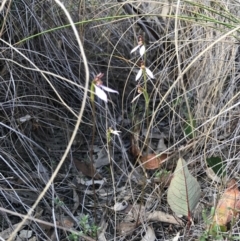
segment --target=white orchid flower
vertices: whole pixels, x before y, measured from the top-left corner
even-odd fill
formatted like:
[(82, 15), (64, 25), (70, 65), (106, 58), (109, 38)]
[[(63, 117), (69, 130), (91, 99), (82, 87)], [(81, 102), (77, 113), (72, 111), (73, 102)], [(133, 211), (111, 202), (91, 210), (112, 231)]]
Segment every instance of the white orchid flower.
[(141, 36), (140, 36), (138, 41), (138, 45), (132, 49), (130, 53), (132, 53), (138, 50), (139, 49), (140, 56), (142, 57), (146, 51), (146, 49)]
[(109, 131), (110, 133), (115, 135), (120, 136), (118, 135), (122, 132), (121, 131), (113, 130), (110, 126)]
[(107, 87), (101, 84), (102, 85), (97, 84), (96, 86), (95, 84), (95, 94), (101, 99), (106, 102), (108, 101), (107, 98), (107, 96), (105, 92), (103, 91), (112, 92), (110, 93), (115, 93), (119, 94), (119, 92), (110, 88)]
[(149, 78), (154, 79), (154, 76), (152, 72), (149, 68), (145, 67), (144, 63), (142, 61), (140, 69), (137, 74), (135, 80), (138, 81), (141, 77), (143, 75), (143, 71), (145, 71), (148, 77), (151, 77)]
[(132, 49), (130, 53), (132, 53), (139, 49), (140, 56), (143, 56), (146, 50), (145, 45), (138, 45)]
[(103, 85), (103, 83), (101, 79), (103, 76), (103, 74), (101, 73), (99, 73), (94, 80), (95, 94), (96, 95), (101, 99), (106, 102), (109, 100), (107, 100), (107, 96), (105, 92), (105, 91), (108, 92), (115, 93), (119, 94), (119, 92), (108, 87)]

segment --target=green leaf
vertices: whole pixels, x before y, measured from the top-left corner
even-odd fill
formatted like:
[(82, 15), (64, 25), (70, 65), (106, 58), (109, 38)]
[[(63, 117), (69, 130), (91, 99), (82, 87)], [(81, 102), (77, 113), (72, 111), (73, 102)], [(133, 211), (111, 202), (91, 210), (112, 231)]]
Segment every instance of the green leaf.
[(189, 116), (186, 124), (184, 130), (185, 135), (191, 139), (195, 138), (194, 137), (194, 132), (196, 125), (196, 120), (195, 120), (190, 117)]
[(174, 175), (169, 187), (167, 195), (167, 200), (171, 208), (176, 214), (190, 217), (190, 215), (193, 210), (196, 206), (199, 200), (201, 192), (199, 183), (197, 181), (190, 173), (187, 167), (186, 163), (184, 159), (180, 158), (178, 161), (177, 166), (174, 172)]
[(232, 236), (232, 238), (231, 236), (232, 240), (240, 240), (240, 236)]
[(173, 100), (172, 104), (173, 102), (173, 108), (176, 107), (180, 105), (182, 101), (182, 97), (178, 97), (174, 100)]
[(220, 232), (227, 232), (227, 227), (223, 225), (219, 225), (215, 223), (211, 226), (211, 227), (209, 231), (209, 234), (215, 237), (216, 238), (220, 235), (221, 238)]
[(208, 221), (208, 219), (206, 213), (206, 209), (203, 209), (202, 214), (203, 220), (206, 224)]
[(207, 158), (206, 161), (209, 167), (213, 170), (216, 175), (222, 178), (225, 176), (226, 176), (226, 171), (225, 166), (221, 158), (219, 157), (209, 157), (211, 158)]

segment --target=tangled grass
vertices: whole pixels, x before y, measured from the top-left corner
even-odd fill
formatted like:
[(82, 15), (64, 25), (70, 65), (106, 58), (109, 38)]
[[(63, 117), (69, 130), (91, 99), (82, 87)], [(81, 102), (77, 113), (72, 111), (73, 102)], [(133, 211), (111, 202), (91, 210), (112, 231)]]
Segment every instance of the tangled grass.
[[(141, 232), (145, 230), (146, 223), (130, 234), (125, 234), (115, 231), (123, 217), (108, 210), (110, 206), (124, 199), (134, 205), (138, 203), (151, 207), (151, 211), (158, 210), (171, 213), (166, 201), (166, 189), (156, 188), (151, 184), (142, 185), (139, 180), (145, 176), (137, 168), (129, 151), (132, 136), (139, 127), (142, 143), (148, 131), (150, 136), (157, 134), (157, 139), (163, 137), (172, 162), (180, 155), (187, 160), (191, 171), (200, 181), (203, 193), (201, 203), (212, 202), (211, 194), (219, 189), (206, 174), (206, 157), (219, 156), (226, 167), (226, 179), (239, 178), (239, 117), (240, 57), (239, 42), (240, 14), (237, 1), (171, 1), (125, 1), (104, 0), (100, 3), (96, 1), (65, 1), (63, 9), (58, 1), (40, 1), (22, 0), (6, 2), (1, 12), (1, 44), (0, 62), (1, 81), (0, 88), (1, 212), (1, 234), (10, 227), (10, 233), (22, 228), (20, 224), (24, 215), (29, 214), (27, 226), (37, 240), (66, 240), (82, 231), (82, 239), (90, 240), (94, 239), (93, 227), (100, 227), (101, 232), (107, 222), (107, 227), (104, 233), (107, 240), (141, 240)], [(144, 110), (145, 102), (142, 95), (132, 103), (137, 94), (136, 72), (138, 68), (138, 57), (129, 53), (136, 44), (138, 35), (144, 36), (147, 48), (146, 64), (153, 71), (155, 78), (147, 83), (150, 100), (148, 118)], [(89, 162), (99, 160), (99, 155), (106, 152), (110, 160), (110, 168), (104, 164), (96, 170), (109, 181), (104, 184), (105, 196), (97, 193), (94, 187), (85, 186), (76, 181), (79, 173), (74, 166), (74, 160), (79, 159)], [(153, 223), (158, 240), (172, 239), (177, 231), (181, 231), (182, 240), (193, 240), (200, 237), (205, 228), (203, 220), (198, 217), (196, 225), (186, 232), (187, 227), (174, 227), (170, 233), (165, 224)], [(99, 72), (105, 73), (104, 81), (109, 87), (119, 91), (119, 95), (109, 95), (108, 105), (95, 98), (95, 109), (91, 106), (88, 87)], [(106, 133), (109, 127), (121, 131), (121, 135), (114, 137), (109, 144)], [(64, 217), (70, 217), (75, 229), (70, 231), (66, 224), (61, 222)], [(157, 141), (150, 138), (149, 148), (151, 152), (156, 149)], [(232, 233), (239, 233), (239, 226), (237, 221), (232, 228)], [(66, 230), (55, 228), (58, 226), (66, 226)], [(92, 140), (92, 131), (95, 126), (96, 132)], [(191, 129), (190, 133), (185, 132), (187, 126)], [(38, 219), (48, 222), (45, 226)], [(81, 217), (88, 214), (87, 221)], [(75, 23), (75, 33), (71, 20)], [(161, 166), (169, 170), (165, 163)], [(4, 238), (11, 241), (10, 235)], [(87, 192), (92, 188), (94, 194)], [(71, 208), (78, 203), (77, 209)]]

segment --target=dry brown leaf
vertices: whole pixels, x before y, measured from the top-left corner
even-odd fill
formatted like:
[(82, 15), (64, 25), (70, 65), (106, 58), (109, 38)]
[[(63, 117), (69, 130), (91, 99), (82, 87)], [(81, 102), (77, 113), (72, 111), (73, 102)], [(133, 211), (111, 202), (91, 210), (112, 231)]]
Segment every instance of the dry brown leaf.
[(82, 173), (84, 175), (88, 177), (94, 177), (94, 179), (102, 179), (102, 177), (96, 170), (94, 166), (92, 166), (92, 164), (88, 162), (78, 160), (74, 159), (73, 161), (78, 171)]
[[(146, 210), (145, 206), (139, 205), (137, 204), (134, 206), (129, 205), (128, 210), (129, 210), (125, 217), (123, 222), (119, 223), (117, 228), (119, 233), (122, 235), (128, 235), (132, 233), (138, 226), (146, 222), (151, 221), (163, 222), (168, 223), (175, 224), (183, 226), (184, 222), (180, 219), (169, 214), (160, 211), (148, 212)], [(123, 212), (126, 213), (126, 211)]]
[(236, 218), (237, 212), (240, 208), (240, 193), (238, 189), (236, 181), (233, 178), (228, 184), (228, 188), (226, 189), (218, 203), (213, 220), (215, 225), (216, 223), (219, 227), (220, 226), (226, 227), (227, 223), (231, 221), (234, 218)]
[[(131, 147), (130, 151), (134, 159), (139, 160), (143, 164), (142, 166), (147, 170), (151, 170), (159, 168), (160, 164), (169, 156), (165, 153), (161, 154), (160, 156), (156, 154), (149, 154), (145, 155), (141, 153), (141, 149), (139, 145), (140, 128), (139, 121), (138, 124), (135, 125), (132, 135), (131, 140)], [(165, 146), (163, 138), (161, 138), (161, 140), (159, 143), (158, 148), (161, 150), (166, 150), (166, 146)], [(145, 137), (147, 134), (147, 129), (145, 132)], [(143, 129), (143, 133), (144, 135), (144, 131)], [(160, 136), (157, 137), (161, 137), (161, 134)]]
[(165, 213), (161, 211), (147, 212), (145, 206), (140, 205), (136, 204), (136, 205), (131, 207), (129, 211), (125, 217), (124, 221), (130, 222), (137, 221), (140, 216), (140, 221), (144, 222), (147, 221), (151, 221), (164, 222), (173, 224), (184, 225), (184, 223), (182, 220), (167, 213)]
[(117, 229), (119, 233), (119, 234), (124, 235), (128, 235), (132, 233), (137, 227), (138, 226), (139, 226), (139, 224), (137, 225), (136, 223), (128, 222), (121, 222), (117, 227)]
[(151, 170), (159, 168), (162, 162), (166, 159), (168, 155), (164, 153), (159, 156), (156, 154), (151, 154), (145, 155), (141, 157), (140, 156), (140, 160), (146, 170)]
[(167, 213), (165, 213), (161, 211), (155, 211), (151, 213), (148, 216), (148, 220), (151, 221), (164, 222), (168, 223), (175, 224), (183, 226), (184, 224), (184, 222), (182, 220)]
[(69, 217), (62, 217), (61, 220), (56, 222), (56, 224), (69, 229), (73, 228), (74, 224), (73, 220)]

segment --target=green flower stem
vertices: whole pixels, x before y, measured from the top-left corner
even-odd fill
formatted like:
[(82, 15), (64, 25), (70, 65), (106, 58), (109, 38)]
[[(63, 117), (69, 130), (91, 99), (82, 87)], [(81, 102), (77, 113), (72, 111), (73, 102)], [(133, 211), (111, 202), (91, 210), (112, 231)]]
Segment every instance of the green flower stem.
[[(112, 140), (111, 135), (112, 137), (111, 128), (108, 128), (107, 131), (106, 135), (107, 141), (108, 159), (109, 157), (110, 170), (112, 179), (112, 183), (114, 199), (114, 203), (117, 203), (116, 195), (115, 182), (114, 173), (113, 164), (112, 160), (111, 149), (110, 149)], [(114, 217), (114, 222), (117, 223), (117, 220), (116, 211)], [(116, 234), (116, 229), (114, 229), (114, 237), (116, 237), (117, 233)]]
[[(95, 88), (94, 81), (92, 81), (90, 88), (91, 92), (90, 93), (90, 99), (92, 107), (92, 120), (93, 124), (92, 135), (91, 148), (90, 153), (91, 169), (91, 173), (94, 173), (94, 167), (93, 152), (95, 136), (96, 128), (96, 117), (95, 100), (95, 96), (94, 92)], [(97, 218), (96, 214), (97, 208), (97, 200), (95, 187), (94, 182), (94, 177), (92, 177), (92, 182), (94, 197), (94, 207), (95, 213), (94, 211), (95, 219), (95, 223), (97, 222)]]
[[(144, 85), (143, 94), (145, 101), (145, 109), (146, 121), (146, 125), (148, 129), (149, 123), (149, 96), (147, 90), (147, 74), (145, 68), (143, 70)], [(145, 138), (144, 147), (142, 148), (146, 148), (147, 152), (148, 155), (148, 151), (149, 137), (149, 133)]]
[(108, 127), (106, 136), (107, 140), (107, 147), (109, 159), (110, 169), (112, 177), (112, 181), (114, 189), (114, 195), (115, 193), (115, 186), (114, 182), (115, 184), (114, 173), (113, 166), (112, 157), (111, 152), (112, 154), (111, 147), (112, 141), (112, 137), (111, 128), (109, 128)]

